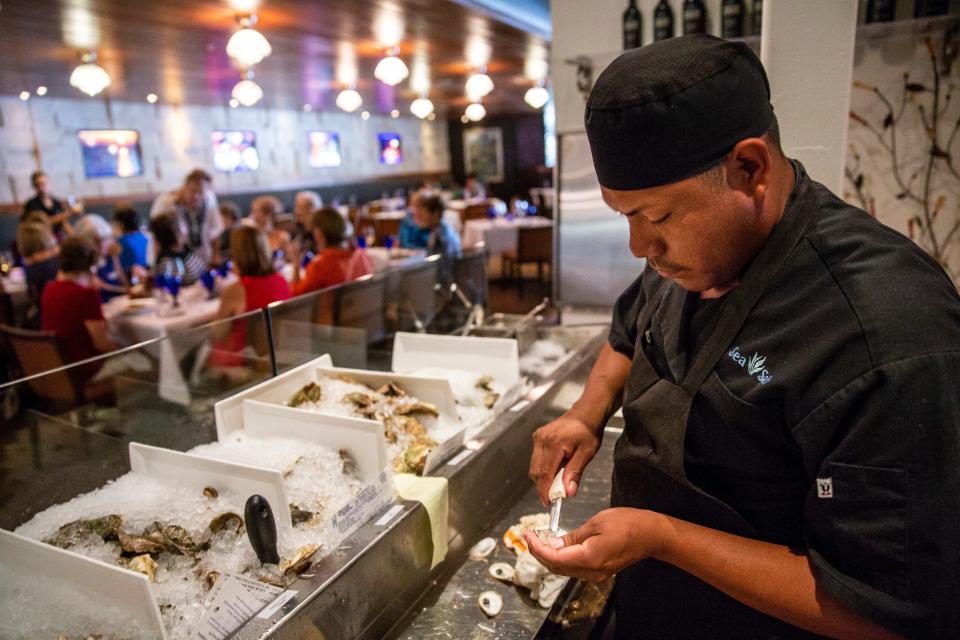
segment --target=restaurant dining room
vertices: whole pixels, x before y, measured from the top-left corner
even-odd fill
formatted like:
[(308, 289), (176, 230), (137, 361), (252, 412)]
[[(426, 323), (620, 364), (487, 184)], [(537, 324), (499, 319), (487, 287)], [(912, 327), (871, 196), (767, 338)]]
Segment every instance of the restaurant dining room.
[(3, 0), (0, 20), (0, 639), (476, 639), (957, 638), (960, 607), (960, 302), (960, 176), (952, 159), (960, 118), (960, 0), (68, 0)]

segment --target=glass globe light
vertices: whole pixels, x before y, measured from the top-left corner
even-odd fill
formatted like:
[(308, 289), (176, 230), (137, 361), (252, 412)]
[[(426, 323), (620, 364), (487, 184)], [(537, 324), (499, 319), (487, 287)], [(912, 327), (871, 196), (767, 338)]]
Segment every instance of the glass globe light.
[(96, 55), (92, 52), (83, 56), (82, 63), (75, 68), (71, 74), (69, 82), (72, 86), (92, 97), (98, 94), (111, 84), (111, 79), (108, 73), (101, 67), (95, 63)]
[(465, 115), (470, 121), (475, 122), (482, 120), (486, 116), (486, 111), (482, 104), (475, 102), (467, 106), (465, 110)]
[(245, 78), (237, 83), (232, 90), (232, 96), (242, 105), (248, 107), (257, 103), (263, 96), (263, 91), (258, 84), (251, 79)]
[(421, 119), (427, 118), (434, 110), (434, 105), (427, 97), (420, 97), (412, 102), (410, 106), (410, 111), (417, 117)]
[(374, 74), (377, 79), (388, 85), (393, 86), (401, 82), (408, 77), (409, 71), (405, 63), (398, 57), (391, 55), (380, 60), (375, 69)]
[(524, 101), (530, 106), (535, 109), (538, 109), (545, 105), (549, 100), (549, 92), (544, 87), (536, 86), (527, 90), (524, 96)]
[(492, 79), (486, 73), (477, 73), (470, 76), (466, 83), (466, 94), (471, 100), (476, 101), (487, 95), (493, 90), (494, 86)]
[(345, 112), (351, 113), (361, 106), (363, 102), (362, 98), (358, 92), (352, 89), (345, 89), (339, 93), (336, 99), (336, 105)]
[(243, 67), (249, 67), (258, 63), (271, 54), (272, 47), (264, 36), (253, 28), (243, 27), (232, 35), (226, 47), (226, 53)]

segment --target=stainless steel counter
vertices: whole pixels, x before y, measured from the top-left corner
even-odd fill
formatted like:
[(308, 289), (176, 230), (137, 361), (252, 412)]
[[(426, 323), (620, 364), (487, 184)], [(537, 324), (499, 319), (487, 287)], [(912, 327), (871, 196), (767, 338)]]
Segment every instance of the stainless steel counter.
[[(449, 480), (449, 551), (446, 560), (433, 571), (429, 570), (432, 551), (427, 513), (419, 503), (407, 502), (385, 523), (376, 517), (357, 532), (348, 545), (342, 546), (308, 571), (292, 587), (298, 594), (269, 618), (253, 618), (231, 638), (314, 638), (339, 639), (397, 637), (531, 637), (548, 613), (529, 601), (521, 608), (522, 594), (510, 599), (511, 613), (504, 612), (494, 626), (478, 618), (484, 629), (469, 618), (469, 628), (482, 635), (423, 635), (438, 621), (422, 603), (434, 602), (437, 617), (454, 612), (454, 603), (467, 614), (483, 617), (473, 596), (468, 604), (459, 594), (463, 588), (446, 589), (448, 585), (470, 584), (478, 563), (464, 562), (467, 548), (486, 535), (498, 536), (521, 515), (541, 510), (527, 477), (533, 430), (564, 412), (578, 395), (606, 337), (606, 327), (559, 328), (540, 330), (546, 336), (575, 348), (574, 353), (526, 396), (529, 404), (503, 414), (468, 445), (471, 453), (455, 465), (447, 464), (438, 473)], [(570, 528), (609, 500), (609, 464), (611, 437), (591, 469), (581, 497), (565, 505), (564, 522)], [(484, 589), (471, 588), (472, 595)]]

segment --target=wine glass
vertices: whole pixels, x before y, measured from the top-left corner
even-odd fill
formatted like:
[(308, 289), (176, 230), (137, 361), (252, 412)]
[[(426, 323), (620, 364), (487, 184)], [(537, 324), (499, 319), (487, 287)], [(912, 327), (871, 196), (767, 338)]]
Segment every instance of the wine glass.
[(179, 305), (178, 297), (185, 273), (184, 261), (180, 258), (176, 258), (170, 263), (168, 263), (168, 269), (166, 285), (168, 291), (171, 295), (173, 299), (173, 307), (177, 308)]
[(200, 282), (206, 290), (208, 294), (208, 298), (214, 298), (214, 288), (216, 283), (216, 279), (218, 274), (216, 270), (209, 269), (211, 270), (204, 270), (200, 275)]

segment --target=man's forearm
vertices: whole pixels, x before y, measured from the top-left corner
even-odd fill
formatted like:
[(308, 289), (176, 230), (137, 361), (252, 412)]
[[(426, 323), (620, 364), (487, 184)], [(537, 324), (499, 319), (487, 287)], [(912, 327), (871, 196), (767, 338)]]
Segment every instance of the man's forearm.
[(620, 404), (623, 390), (631, 365), (631, 360), (614, 349), (606, 342), (589, 376), (582, 394), (569, 411), (571, 415), (581, 420), (594, 429), (599, 431)]
[(883, 639), (900, 637), (853, 612), (830, 595), (818, 589), (807, 557), (794, 552), (787, 547), (736, 536), (662, 515), (667, 521), (665, 543), (654, 556), (693, 575), (746, 605), (794, 625), (829, 637)]

